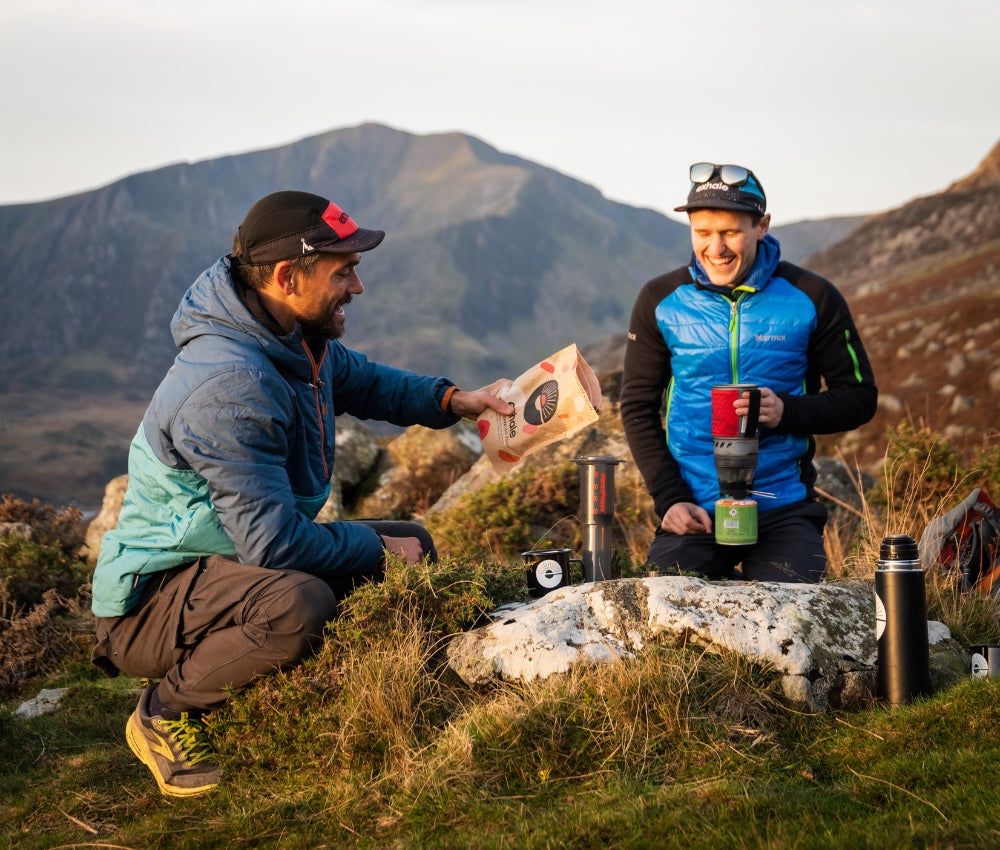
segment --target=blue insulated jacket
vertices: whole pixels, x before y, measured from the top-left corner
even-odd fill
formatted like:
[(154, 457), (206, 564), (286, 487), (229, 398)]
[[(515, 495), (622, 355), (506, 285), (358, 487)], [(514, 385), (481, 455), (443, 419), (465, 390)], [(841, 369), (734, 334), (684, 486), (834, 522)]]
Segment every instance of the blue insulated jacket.
[(247, 306), (231, 276), (228, 258), (222, 258), (200, 276), (183, 298), (170, 327), (180, 351), (152, 399), (130, 448), (128, 487), (117, 528), (105, 534), (93, 580), (93, 612), (100, 617), (125, 615), (135, 603), (147, 576), (213, 554), (231, 555), (245, 563), (324, 575), (375, 574), (383, 558), (382, 540), (371, 528), (357, 524), (312, 522), (329, 495), (335, 448), (335, 415), (443, 428), (458, 421), (442, 409), (441, 399), (453, 382), (380, 365), (332, 340), (317, 361), (297, 328), (285, 336), (270, 331)]
[(853, 430), (875, 415), (877, 392), (871, 368), (844, 298), (829, 281), (781, 260), (779, 243), (769, 234), (759, 242), (756, 260), (746, 280), (732, 290), (712, 285), (698, 261), (648, 282), (636, 300), (627, 341), (620, 411), (631, 450), (661, 518), (675, 502), (694, 502), (710, 512), (720, 496), (711, 436), (711, 386), (722, 383), (753, 383), (770, 388), (782, 398), (786, 409), (776, 429), (761, 428), (758, 465), (752, 489), (769, 495), (756, 497), (761, 512), (815, 497), (814, 435)]

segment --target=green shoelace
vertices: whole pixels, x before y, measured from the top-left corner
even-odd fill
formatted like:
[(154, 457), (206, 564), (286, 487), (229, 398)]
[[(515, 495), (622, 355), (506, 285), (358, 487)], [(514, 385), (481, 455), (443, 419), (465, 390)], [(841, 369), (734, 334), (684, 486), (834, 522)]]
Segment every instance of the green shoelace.
[(188, 712), (183, 712), (178, 720), (163, 720), (163, 726), (175, 739), (185, 760), (191, 765), (210, 760), (213, 754), (211, 746), (208, 741), (206, 732), (200, 719), (190, 716)]

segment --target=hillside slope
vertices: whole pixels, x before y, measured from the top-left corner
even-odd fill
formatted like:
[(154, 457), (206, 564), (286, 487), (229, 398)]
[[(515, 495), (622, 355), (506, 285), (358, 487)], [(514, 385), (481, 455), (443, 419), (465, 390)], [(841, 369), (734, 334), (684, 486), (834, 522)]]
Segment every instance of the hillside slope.
[(808, 260), (807, 266), (835, 281), (849, 300), (874, 365), (880, 392), (879, 411), (874, 421), (846, 440), (846, 445), (871, 462), (882, 456), (885, 431), (903, 419), (945, 434), (967, 449), (996, 443), (1000, 418), (1000, 209), (1000, 144), (996, 145), (974, 172), (939, 194), (925, 197), (868, 219), (841, 242), (831, 245)]
[[(971, 453), (998, 443), (1000, 424), (1000, 144), (996, 145), (974, 172), (937, 195), (921, 198), (884, 213), (868, 217), (840, 241), (830, 245), (801, 263), (833, 281), (848, 299), (873, 366), (880, 393), (878, 412), (870, 423), (853, 432), (818, 439), (820, 455), (839, 453), (876, 475), (884, 459), (890, 431), (905, 419), (919, 427), (943, 434), (960, 450)], [(626, 336), (622, 333), (585, 350), (589, 362), (602, 373), (620, 372)]]

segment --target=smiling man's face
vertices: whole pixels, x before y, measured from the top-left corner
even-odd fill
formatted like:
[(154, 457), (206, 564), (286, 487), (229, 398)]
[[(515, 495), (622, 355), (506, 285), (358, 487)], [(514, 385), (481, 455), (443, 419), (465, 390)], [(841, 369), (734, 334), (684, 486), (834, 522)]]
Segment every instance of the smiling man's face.
[(361, 260), (360, 253), (336, 254), (323, 254), (307, 272), (298, 272), (297, 283), (294, 294), (289, 298), (289, 305), (293, 307), (299, 324), (309, 333), (320, 335), (328, 339), (338, 339), (343, 335), (345, 319), (344, 306), (351, 302), (353, 296), (361, 294), (365, 290), (356, 270)]
[(743, 281), (752, 268), (756, 257), (758, 241), (766, 235), (770, 220), (770, 215), (764, 215), (756, 225), (750, 213), (726, 210), (702, 209), (689, 211), (693, 251), (712, 283), (718, 286), (733, 288)]

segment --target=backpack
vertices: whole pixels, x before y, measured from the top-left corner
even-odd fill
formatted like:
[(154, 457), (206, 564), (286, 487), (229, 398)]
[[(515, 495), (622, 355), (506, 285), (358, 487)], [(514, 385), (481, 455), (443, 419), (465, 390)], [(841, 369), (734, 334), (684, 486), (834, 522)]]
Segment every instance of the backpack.
[(984, 490), (977, 488), (957, 506), (928, 524), (919, 542), (918, 548), (921, 564), (925, 570), (939, 566), (960, 573), (963, 578), (965, 589), (989, 595), (1000, 596), (1000, 512)]

